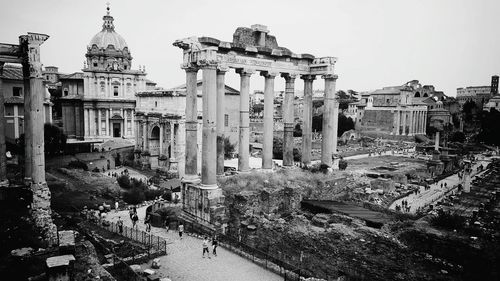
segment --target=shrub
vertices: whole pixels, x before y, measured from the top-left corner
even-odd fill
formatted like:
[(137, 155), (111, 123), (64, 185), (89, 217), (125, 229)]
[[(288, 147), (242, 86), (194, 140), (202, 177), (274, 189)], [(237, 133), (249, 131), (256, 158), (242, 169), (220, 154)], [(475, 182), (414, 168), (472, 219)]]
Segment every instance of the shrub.
[(79, 160), (77, 160), (69, 162), (68, 167), (74, 169), (81, 169), (85, 171), (88, 171), (88, 167), (87, 164)]
[[(235, 151), (235, 145), (231, 143), (228, 137), (224, 137), (224, 158), (227, 159), (231, 159)], [(218, 137), (219, 139), (219, 136)]]
[(342, 159), (340, 160), (339, 161), (339, 169), (341, 170), (345, 170), (347, 168), (348, 164), (346, 160)]
[(134, 205), (142, 203), (145, 199), (145, 196), (143, 191), (138, 189), (132, 189), (123, 193), (123, 199), (126, 203), (130, 204), (134, 204)]
[(163, 194), (162, 193), (162, 197), (163, 199), (168, 201), (172, 201), (172, 191), (170, 190), (165, 190)]
[(144, 191), (145, 200), (153, 200), (157, 198), (158, 197), (162, 196), (162, 195), (164, 191), (160, 189), (148, 189)]
[(447, 212), (441, 211), (439, 211), (437, 216), (433, 218), (432, 218), (431, 222), (435, 227), (439, 227), (452, 230), (453, 229), (460, 229), (464, 228), (466, 222), (465, 218), (458, 214), (452, 214)]
[(121, 188), (128, 190), (132, 188), (132, 185), (130, 179), (128, 175), (122, 175), (118, 177), (117, 180), (118, 183)]

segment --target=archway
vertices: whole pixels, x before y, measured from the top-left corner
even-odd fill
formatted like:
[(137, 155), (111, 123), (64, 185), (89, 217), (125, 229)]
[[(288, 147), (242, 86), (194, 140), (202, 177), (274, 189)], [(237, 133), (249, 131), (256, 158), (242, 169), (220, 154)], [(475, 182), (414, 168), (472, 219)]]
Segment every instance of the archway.
[(152, 140), (159, 140), (160, 138), (160, 130), (158, 126), (154, 126), (151, 132), (150, 140), (151, 139)]
[(420, 93), (418, 92), (416, 92), (414, 96), (415, 97), (420, 97)]

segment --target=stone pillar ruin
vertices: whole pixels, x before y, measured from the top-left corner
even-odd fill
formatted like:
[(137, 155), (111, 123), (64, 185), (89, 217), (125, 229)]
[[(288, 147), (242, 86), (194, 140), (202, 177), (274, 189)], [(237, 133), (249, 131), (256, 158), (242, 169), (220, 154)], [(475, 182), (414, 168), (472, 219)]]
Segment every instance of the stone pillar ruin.
[(4, 186), (8, 186), (8, 183), (6, 171), (6, 155), (5, 128), (5, 118), (4, 95), (2, 78), (3, 72), (4, 62), (0, 62), (0, 187)]
[(296, 75), (290, 74), (283, 74), (282, 77), (284, 77), (286, 82), (285, 87), (285, 95), (283, 101), (283, 119), (284, 127), (283, 150), (283, 166), (293, 166), (294, 162), (293, 155), (294, 137), (293, 139), (294, 123), (294, 88)]
[(434, 150), (439, 151), (439, 147), (440, 133), (439, 131), (436, 131), (435, 136), (435, 141)]
[(224, 142), (225, 132), (224, 134), (225, 126), (225, 78), (225, 74), (229, 68), (226, 67), (218, 67), (217, 72), (216, 80), (217, 94), (217, 108), (216, 112), (217, 116), (216, 120), (217, 138), (217, 156), (216, 175), (224, 175), (224, 157), (225, 151), (224, 146)]
[[(196, 182), (200, 179), (198, 177), (197, 156), (198, 152), (197, 141), (198, 138), (197, 131), (198, 122), (197, 117), (197, 76), (198, 68), (190, 67), (185, 67), (186, 75), (186, 107), (185, 112), (186, 118), (185, 129), (186, 133), (185, 142), (186, 142), (185, 149), (185, 181)], [(213, 166), (216, 163), (212, 163)]]
[(238, 69), (236, 73), (240, 74), (241, 79), (240, 100), (240, 116), (239, 139), (238, 169), (241, 172), (247, 172), (250, 170), (249, 163), (249, 93), (250, 89), (249, 88), (250, 78), (254, 71), (249, 69)]
[(203, 86), (202, 91), (203, 120), (202, 139), (202, 161), (201, 184), (201, 188), (206, 189), (216, 189), (217, 187), (216, 177), (217, 155), (217, 133), (216, 129), (217, 119), (217, 98), (216, 69), (216, 64), (207, 64), (202, 67)]
[(334, 116), (335, 100), (335, 82), (338, 76), (334, 75), (324, 75), (321, 77), (325, 80), (324, 101), (323, 121), (322, 134), (322, 142), (321, 163), (328, 166), (328, 167), (332, 167), (333, 161), (332, 157), (333, 153), (334, 145), (333, 146), (334, 137), (333, 135), (337, 133), (334, 130), (334, 118), (339, 118), (336, 116)]
[(160, 133), (159, 134), (159, 156), (157, 157), (162, 157), (160, 156), (164, 154), (163, 148), (164, 150), (164, 143), (163, 145), (164, 139), (164, 124), (160, 123), (159, 126)]
[[(333, 146), (332, 150), (333, 154), (336, 154), (337, 152), (338, 132), (338, 124), (339, 108), (339, 104), (337, 100), (335, 99), (334, 98), (333, 117), (332, 115), (333, 121)], [(335, 81), (333, 81), (333, 87), (334, 87), (333, 91), (335, 92)]]
[(304, 81), (304, 92), (303, 107), (302, 146), (302, 163), (308, 166), (311, 162), (312, 140), (312, 106), (313, 82), (315, 79), (315, 75), (302, 75), (301, 77)]
[(31, 214), (36, 227), (39, 229), (45, 241), (50, 245), (57, 243), (57, 230), (52, 221), (50, 203), (51, 194), (46, 182), (45, 175), (44, 136), (44, 120), (43, 118), (44, 110), (43, 106), (45, 93), (45, 87), (43, 86), (42, 65), (40, 61), (40, 46), (47, 40), (49, 36), (42, 34), (29, 33), (20, 37), (20, 45), (25, 56), (23, 59), (23, 75), (28, 73), (29, 81), (29, 86), (27, 92), (25, 89), (25, 105), (24, 112), (29, 114), (27, 118), (25, 114), (25, 122), (28, 119), (29, 126), (25, 128), (25, 132), (29, 132), (30, 137), (24, 140), (26, 141), (25, 149), (30, 152), (31, 159), (25, 160), (25, 166), (30, 168), (25, 170), (32, 172), (25, 175), (25, 179), (29, 180), (29, 184), (33, 195), (31, 207)]
[(265, 77), (264, 100), (264, 118), (263, 141), (262, 166), (263, 169), (272, 169), (273, 165), (272, 161), (273, 151), (273, 131), (274, 121), (273, 117), (274, 109), (274, 80), (277, 74), (278, 73), (262, 72), (261, 75)]

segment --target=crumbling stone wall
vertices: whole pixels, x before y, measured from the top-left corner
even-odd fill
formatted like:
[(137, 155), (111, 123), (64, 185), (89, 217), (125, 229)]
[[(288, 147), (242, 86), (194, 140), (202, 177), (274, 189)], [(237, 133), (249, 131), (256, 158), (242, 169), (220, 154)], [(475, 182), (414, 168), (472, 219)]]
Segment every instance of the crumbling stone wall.
[(42, 236), (41, 238), (46, 241), (50, 245), (56, 245), (58, 241), (57, 240), (57, 229), (55, 225), (52, 220), (51, 215), (52, 212), (50, 206), (51, 198), (51, 194), (47, 184), (43, 183), (38, 184), (36, 183), (31, 183), (31, 188), (33, 195), (31, 207), (31, 214), (35, 225), (38, 229)]

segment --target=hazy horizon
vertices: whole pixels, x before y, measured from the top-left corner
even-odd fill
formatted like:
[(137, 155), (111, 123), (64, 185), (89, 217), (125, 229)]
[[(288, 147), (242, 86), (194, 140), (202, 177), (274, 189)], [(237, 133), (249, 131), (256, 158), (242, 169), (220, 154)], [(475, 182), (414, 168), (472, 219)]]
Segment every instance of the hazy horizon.
[[(268, 26), (271, 35), (276, 36), (278, 44), (296, 53), (308, 53), (318, 56), (338, 56), (336, 71), (339, 76), (336, 90), (349, 90), (364, 91), (402, 84), (415, 78), (423, 84), (429, 84), (451, 96), (456, 96), (456, 88), (468, 86), (485, 86), (490, 84), (491, 76), (500, 74), (500, 1), (425, 0), (419, 1), (386, 0), (372, 1), (269, 1), (255, 0), (251, 2), (229, 1), (121, 1), (110, 1), (111, 13), (115, 20), (115, 29), (126, 41), (133, 57), (133, 68), (137, 69), (139, 65), (146, 65), (147, 77), (166, 89), (185, 83), (185, 73), (180, 67), (182, 60), (182, 50), (171, 45), (175, 40), (192, 36), (209, 36), (225, 41), (232, 41), (232, 35), (236, 28), (242, 26), (248, 27), (256, 23)], [(60, 72), (67, 73), (81, 71), (87, 46), (91, 38), (102, 29), (102, 17), (106, 12), (106, 0), (72, 1), (55, 0), (33, 1), (22, 0), (14, 1), (0, 0), (0, 43), (16, 43), (19, 35), (29, 32), (47, 33), (51, 37), (42, 45), (41, 58), (44, 66), (54, 65), (59, 67)], [(232, 71), (225, 76), (229, 86), (239, 89), (239, 76)], [(251, 90), (263, 90), (263, 78), (256, 74), (251, 78)], [(284, 88), (284, 79), (277, 79), (275, 89), (280, 90)], [(314, 85), (315, 90), (323, 88), (323, 81), (318, 77)], [(303, 83), (297, 78), (296, 88), (302, 91)]]

